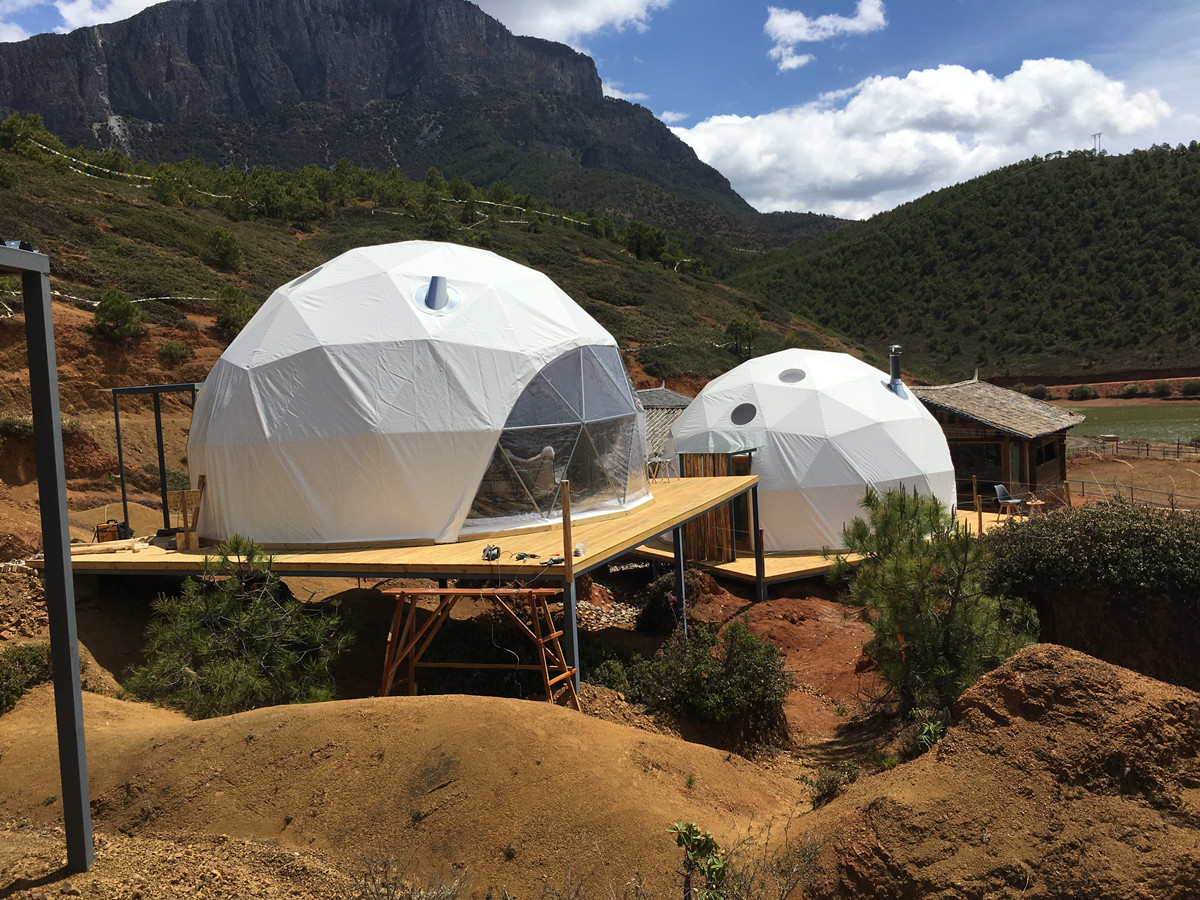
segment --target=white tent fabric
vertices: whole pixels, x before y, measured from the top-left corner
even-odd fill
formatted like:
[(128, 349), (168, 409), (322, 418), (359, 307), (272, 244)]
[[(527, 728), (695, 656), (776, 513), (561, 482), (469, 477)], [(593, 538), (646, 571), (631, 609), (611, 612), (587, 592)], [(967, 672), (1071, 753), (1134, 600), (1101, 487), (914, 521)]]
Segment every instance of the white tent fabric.
[[(237, 532), (266, 544), (311, 545), (388, 541), (456, 541), (510, 416), (526, 389), (548, 365), (567, 355), (554, 371), (574, 373), (578, 396), (624, 395), (626, 404), (612, 400), (597, 416), (623, 445), (602, 447), (606, 466), (628, 466), (605, 482), (620, 481), (620, 489), (600, 493), (597, 503), (634, 504), (646, 496), (644, 433), (635, 428), (637, 407), (612, 337), (545, 275), (483, 250), (433, 242), (409, 242), (351, 250), (276, 290), (221, 357), (198, 395), (189, 441), (189, 466), (193, 480), (207, 476), (199, 526), (200, 536), (219, 540)], [(572, 420), (577, 433), (586, 416), (579, 399), (575, 417), (557, 412), (553, 421)], [(561, 451), (555, 459), (554, 488), (569, 464)], [(606, 372), (598, 388), (587, 382), (598, 367)], [(544, 518), (556, 507), (545, 504), (532, 515)], [(443, 277), (442, 289), (429, 287), (434, 276)], [(515, 518), (530, 518), (528, 507)]]
[(956, 502), (954, 472), (943, 430), (921, 402), (901, 384), (896, 392), (890, 388), (888, 375), (844, 353), (791, 349), (750, 360), (707, 384), (670, 430), (676, 453), (736, 453), (753, 450), (751, 471), (760, 476), (760, 526), (764, 531), (765, 550), (773, 552), (840, 548), (842, 528), (863, 512), (857, 503), (868, 485), (880, 490), (901, 487), (935, 497), (949, 509)]

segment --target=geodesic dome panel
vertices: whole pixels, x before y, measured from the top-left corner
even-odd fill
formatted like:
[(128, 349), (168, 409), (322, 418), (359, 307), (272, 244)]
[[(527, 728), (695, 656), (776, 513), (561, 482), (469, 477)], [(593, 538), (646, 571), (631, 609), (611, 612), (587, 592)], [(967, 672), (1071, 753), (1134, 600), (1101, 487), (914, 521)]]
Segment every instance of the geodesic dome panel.
[[(574, 352), (591, 367), (578, 388), (595, 381), (597, 365), (614, 385), (621, 362), (612, 337), (544, 275), (486, 251), (431, 242), (411, 242), (350, 250), (277, 290), (218, 360), (197, 399), (189, 441), (189, 464), (193, 477), (207, 476), (199, 529), (203, 538), (221, 539), (236, 531), (266, 544), (304, 545), (457, 539), (506, 426), (526, 391), (550, 365)], [(610, 414), (620, 403), (599, 389), (581, 394), (583, 418), (596, 433), (622, 417)], [(529, 401), (518, 417), (527, 427), (572, 425), (552, 404)], [(646, 496), (644, 474), (634, 475), (634, 486), (612, 504), (634, 503)], [(529, 508), (493, 518), (494, 528), (528, 518)], [(608, 477), (617, 472), (615, 441), (604, 442)], [(645, 465), (634, 450), (622, 458), (640, 474)]]
[(616, 348), (590, 346), (569, 351), (543, 368), (525, 388), (509, 416), (473, 502), (467, 524), (477, 528), (491, 527), (499, 520), (513, 517), (544, 518), (561, 512), (561, 482), (570, 482), (572, 514), (623, 505), (629, 498), (646, 495), (644, 425)]
[(768, 552), (840, 548), (842, 528), (863, 512), (857, 503), (867, 488), (902, 488), (934, 496), (949, 509), (956, 502), (954, 472), (942, 428), (919, 400), (901, 384), (893, 391), (888, 375), (846, 354), (793, 349), (750, 360), (709, 383), (671, 428), (675, 452), (681, 453), (735, 453), (753, 450), (751, 471), (760, 477), (759, 497), (760, 523)]

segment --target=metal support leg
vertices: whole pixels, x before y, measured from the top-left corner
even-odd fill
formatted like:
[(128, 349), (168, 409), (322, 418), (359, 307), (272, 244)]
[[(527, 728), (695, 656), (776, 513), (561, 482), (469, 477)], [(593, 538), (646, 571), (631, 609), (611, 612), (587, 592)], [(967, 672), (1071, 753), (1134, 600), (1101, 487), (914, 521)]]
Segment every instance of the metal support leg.
[(683, 542), (682, 527), (677, 527), (672, 531), (673, 539), (675, 583), (675, 591), (677, 599), (677, 613), (685, 638), (688, 632), (686, 595), (685, 590), (685, 564)]
[(167, 471), (166, 467), (161, 414), (161, 394), (155, 393), (153, 398), (159, 466), (160, 490), (163, 515), (163, 532), (172, 532), (167, 494)]
[(580, 690), (581, 674), (579, 660), (579, 649), (577, 615), (577, 596), (575, 579), (563, 581), (563, 620), (564, 640), (562, 646), (563, 652), (567, 666), (576, 669), (572, 681), (577, 694)]
[[(92, 866), (94, 852), (80, 682), (73, 581), (71, 567), (60, 412), (48, 276), (49, 266), (46, 257), (26, 251), (18, 256), (32, 257), (38, 269), (23, 268), (22, 273), (40, 511), (44, 554), (45, 599), (50, 619), (52, 664), (68, 871), (83, 872)], [(0, 271), (14, 271), (6, 266), (9, 254), (0, 259)]]
[(756, 567), (756, 582), (755, 580), (757, 602), (761, 603), (767, 600), (767, 588), (765, 580), (765, 566), (764, 533), (760, 526), (759, 513), (759, 499), (758, 486), (754, 485), (751, 489), (751, 499)]

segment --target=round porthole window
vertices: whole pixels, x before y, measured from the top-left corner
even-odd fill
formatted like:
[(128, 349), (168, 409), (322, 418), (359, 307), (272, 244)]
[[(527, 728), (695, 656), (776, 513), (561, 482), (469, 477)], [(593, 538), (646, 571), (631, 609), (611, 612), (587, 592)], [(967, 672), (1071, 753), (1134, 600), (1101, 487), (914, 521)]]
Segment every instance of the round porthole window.
[(733, 424), (739, 426), (746, 425), (754, 419), (757, 413), (756, 405), (750, 403), (742, 403), (735, 407), (731, 413), (730, 418)]
[(779, 375), (779, 379), (782, 383), (789, 384), (794, 384), (803, 380), (806, 376), (805, 370), (796, 368), (790, 368), (783, 371)]

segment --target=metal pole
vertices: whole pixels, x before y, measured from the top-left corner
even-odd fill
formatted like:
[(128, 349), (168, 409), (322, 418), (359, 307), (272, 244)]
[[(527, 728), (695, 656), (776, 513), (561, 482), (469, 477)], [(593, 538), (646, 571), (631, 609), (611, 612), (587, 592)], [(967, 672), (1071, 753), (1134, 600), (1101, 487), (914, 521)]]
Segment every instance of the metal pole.
[(577, 588), (573, 567), (573, 549), (571, 533), (570, 480), (562, 480), (561, 485), (561, 508), (563, 528), (564, 551), (563, 574), (563, 612), (566, 643), (563, 649), (568, 667), (574, 667), (575, 673), (572, 680), (577, 694), (581, 688), (581, 676), (579, 660), (578, 626), (577, 619)]
[(51, 650), (64, 822), (68, 853), (67, 869), (77, 872), (89, 870), (94, 858), (75, 615), (75, 603), (70, 555), (63, 451), (47, 257), (28, 251), (13, 251), (9, 250), (0, 259), (0, 270), (21, 271), (24, 300), (44, 562), (43, 578), (51, 632)]
[(119, 537), (128, 537), (133, 534), (129, 526), (127, 491), (123, 459), (123, 453), (119, 417), (119, 395), (114, 390), (113, 395), (114, 419), (120, 484), (121, 488), (123, 515), (122, 523), (126, 532)]
[(171, 528), (167, 492), (167, 475), (162, 428), (161, 409), (161, 395), (157, 392), (152, 395), (155, 419), (160, 481), (160, 490), (163, 518), (163, 532), (170, 532)]
[(765, 580), (765, 545), (764, 532), (760, 525), (759, 512), (759, 494), (757, 483), (751, 490), (751, 500), (754, 535), (754, 548), (756, 568), (756, 596), (759, 603), (765, 602), (767, 598), (767, 588)]
[(688, 633), (686, 595), (685, 590), (685, 571), (682, 526), (673, 529), (674, 570), (675, 578), (675, 589), (677, 600), (677, 613), (686, 639)]

